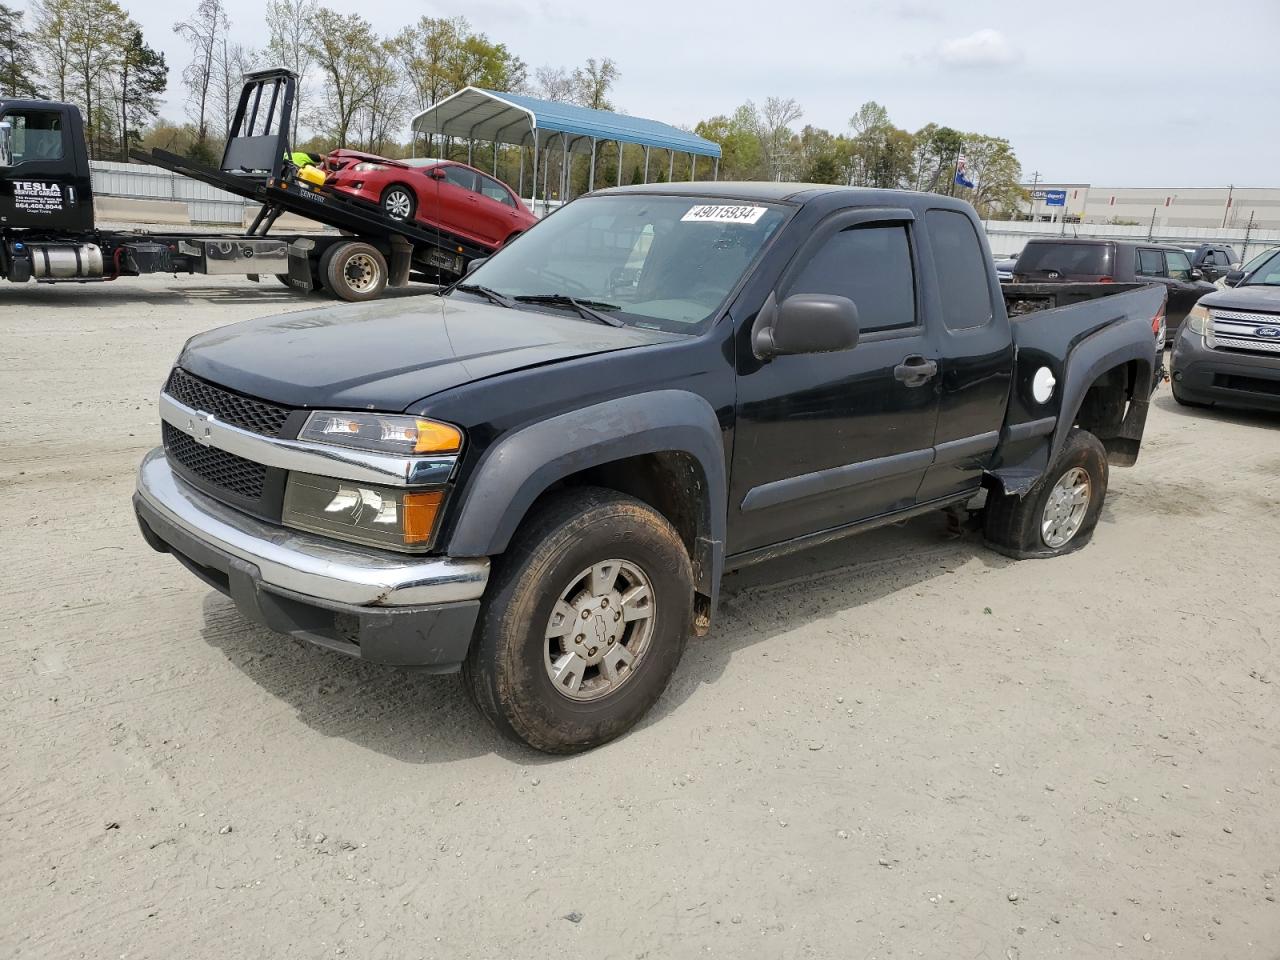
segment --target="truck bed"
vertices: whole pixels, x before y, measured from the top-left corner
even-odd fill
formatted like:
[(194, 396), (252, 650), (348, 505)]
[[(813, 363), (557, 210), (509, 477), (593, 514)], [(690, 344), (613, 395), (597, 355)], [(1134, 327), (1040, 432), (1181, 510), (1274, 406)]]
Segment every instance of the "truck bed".
[(1140, 283), (1059, 283), (1044, 282), (1040, 283), (1007, 283), (1001, 285), (1010, 319), (1037, 312), (1068, 306), (1102, 298), (1111, 297), (1156, 285)]

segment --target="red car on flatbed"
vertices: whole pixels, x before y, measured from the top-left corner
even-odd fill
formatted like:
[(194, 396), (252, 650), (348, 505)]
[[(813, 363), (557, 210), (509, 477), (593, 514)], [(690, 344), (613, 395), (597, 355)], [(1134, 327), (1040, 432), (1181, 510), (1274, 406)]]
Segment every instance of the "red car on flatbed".
[(432, 159), (393, 160), (341, 149), (330, 154), (322, 165), (327, 173), (325, 186), (378, 206), (392, 219), (437, 227), (490, 247), (500, 247), (538, 221), (508, 185), (466, 164)]

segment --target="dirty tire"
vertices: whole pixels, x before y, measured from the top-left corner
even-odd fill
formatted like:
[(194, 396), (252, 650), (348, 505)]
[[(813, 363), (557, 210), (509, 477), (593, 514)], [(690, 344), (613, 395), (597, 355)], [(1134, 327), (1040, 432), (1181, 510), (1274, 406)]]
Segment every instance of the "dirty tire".
[[(1069, 435), (1061, 452), (1039, 482), (1022, 498), (992, 492), (984, 511), (984, 535), (989, 546), (1001, 553), (1017, 559), (1044, 558), (1058, 556), (1078, 550), (1088, 543), (1097, 524), (1105, 498), (1108, 478), (1108, 463), (1105, 448), (1093, 434), (1076, 427)], [(1073, 536), (1065, 544), (1050, 546), (1042, 534), (1042, 522), (1047, 504), (1059, 480), (1076, 469), (1082, 469), (1088, 476), (1090, 497), (1082, 521)]]
[(325, 288), (338, 298), (348, 302), (363, 302), (376, 299), (381, 296), (387, 286), (388, 274), (386, 262), (381, 252), (371, 245), (363, 242), (344, 242), (330, 247), (321, 258), (321, 274)]
[[(547, 753), (567, 754), (587, 750), (619, 736), (635, 724), (662, 695), (682, 655), (692, 623), (693, 580), (689, 556), (676, 531), (664, 517), (637, 499), (601, 488), (581, 487), (559, 492), (535, 507), (495, 566), (472, 647), (463, 666), (464, 681), (479, 710), (504, 734)], [(617, 688), (595, 700), (576, 700), (556, 689), (545, 661), (548, 625), (562, 593), (579, 572), (613, 558), (642, 570), (652, 586), (653, 623), (644, 652), (635, 660), (635, 668)]]

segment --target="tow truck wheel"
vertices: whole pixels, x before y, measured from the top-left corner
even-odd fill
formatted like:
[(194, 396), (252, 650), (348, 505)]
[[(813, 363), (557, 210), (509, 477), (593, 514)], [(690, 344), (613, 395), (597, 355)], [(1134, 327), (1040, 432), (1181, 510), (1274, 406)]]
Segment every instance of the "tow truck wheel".
[(1105, 448), (1093, 434), (1076, 427), (1069, 435), (1062, 451), (1037, 484), (1023, 497), (992, 492), (985, 509), (984, 532), (988, 544), (997, 551), (1017, 559), (1041, 558), (1061, 555), (1079, 549), (1088, 543), (1096, 526), (1105, 499), (1108, 477), (1108, 464)]
[(387, 265), (381, 252), (371, 245), (363, 242), (348, 242), (334, 245), (327, 250), (321, 260), (321, 276), (325, 287), (339, 299), (349, 302), (362, 302), (377, 299), (385, 290), (388, 278)]
[(384, 213), (392, 219), (403, 222), (412, 220), (414, 211), (416, 205), (414, 195), (410, 189), (399, 185), (393, 185), (383, 195), (381, 203)]
[(632, 727), (662, 695), (681, 657), (692, 622), (693, 581), (689, 556), (677, 532), (663, 516), (637, 499), (604, 489), (577, 487), (550, 497), (526, 520), (495, 567), (472, 646), (462, 672), (475, 704), (501, 732), (545, 752), (565, 754), (589, 749), (613, 739)]

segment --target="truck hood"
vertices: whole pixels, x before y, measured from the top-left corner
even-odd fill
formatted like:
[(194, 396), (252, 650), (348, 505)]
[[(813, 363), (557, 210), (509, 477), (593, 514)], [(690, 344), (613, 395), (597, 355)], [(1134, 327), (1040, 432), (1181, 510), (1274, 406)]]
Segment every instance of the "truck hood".
[(326, 308), (251, 320), (197, 335), (185, 347), (178, 363), (189, 372), (236, 391), (289, 406), (400, 411), (419, 400), (460, 385), (520, 369), (591, 355), (681, 339), (681, 335), (631, 327), (611, 327), (577, 317), (576, 313), (510, 309), (464, 298), (424, 296)]
[(1280, 313), (1280, 287), (1259, 285), (1247, 286), (1230, 287), (1203, 297), (1199, 302), (1203, 306), (1225, 309), (1271, 313)]

